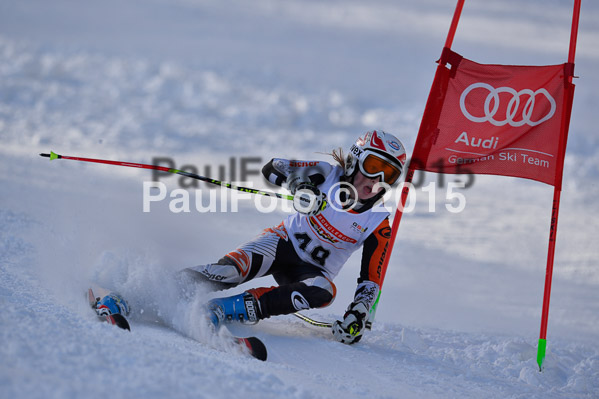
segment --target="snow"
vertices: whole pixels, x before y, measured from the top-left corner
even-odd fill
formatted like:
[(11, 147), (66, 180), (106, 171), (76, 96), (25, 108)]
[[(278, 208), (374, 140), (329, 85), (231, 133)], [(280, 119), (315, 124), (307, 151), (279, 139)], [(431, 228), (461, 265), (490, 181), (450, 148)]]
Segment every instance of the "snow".
[[(145, 170), (40, 158), (40, 152), (148, 163), (155, 157), (171, 157), (178, 167), (194, 165), (202, 175), (206, 167), (228, 179), (232, 157), (238, 177), (242, 158), (286, 157), (328, 159), (323, 153), (348, 144), (367, 129), (381, 128), (397, 134), (411, 150), (454, 5), (444, 1), (285, 1), (224, 2), (195, 0), (107, 2), (33, 1), (0, 3), (0, 185), (0, 388), (4, 398), (144, 397), (387, 398), (599, 398), (599, 283), (597, 233), (599, 154), (596, 125), (599, 7), (583, 1), (576, 64), (577, 85), (565, 169), (548, 332), (548, 351), (543, 374), (537, 370), (536, 355), (545, 270), (552, 188), (536, 182), (478, 175), (470, 188), (462, 190), (467, 202), (464, 212), (455, 214), (445, 210), (447, 182), (466, 177), (444, 176), (445, 184), (421, 188), (443, 177), (430, 174), (416, 192), (416, 209), (403, 217), (373, 329), (354, 347), (334, 342), (330, 332), (288, 316), (272, 318), (253, 326), (232, 326), (234, 333), (260, 336), (270, 351), (265, 363), (243, 356), (206, 331), (197, 309), (211, 294), (198, 291), (183, 299), (172, 275), (181, 268), (215, 260), (266, 227), (278, 224), (290, 209), (280, 201), (274, 213), (259, 212), (250, 195), (211, 191), (205, 184), (187, 190), (192, 201), (190, 212), (171, 212), (169, 199), (153, 203), (150, 212), (143, 212), (143, 183), (153, 177)], [(467, 1), (453, 49), (482, 63), (557, 64), (565, 61), (572, 2), (563, 0), (491, 1)], [(131, 333), (97, 322), (83, 296), (92, 282), (119, 291), (132, 303)], [(353, 295), (360, 254), (355, 255), (335, 281), (339, 295), (330, 307), (306, 313), (317, 319), (330, 321), (340, 317)], [(198, 212), (193, 205), (196, 198), (206, 202), (216, 193), (217, 212)], [(181, 187), (179, 177), (161, 178), (171, 194)], [(233, 290), (273, 284), (268, 277)], [(249, 184), (271, 190), (257, 175), (250, 175)], [(249, 170), (259, 169), (259, 163), (248, 163)]]

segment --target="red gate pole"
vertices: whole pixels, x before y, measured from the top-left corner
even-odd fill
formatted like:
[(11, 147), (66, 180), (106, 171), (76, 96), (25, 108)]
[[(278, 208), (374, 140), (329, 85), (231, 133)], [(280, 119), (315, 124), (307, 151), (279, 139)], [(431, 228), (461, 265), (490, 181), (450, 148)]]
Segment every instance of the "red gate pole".
[(445, 47), (449, 49), (451, 48), (452, 44), (457, 28), (465, 0), (458, 0), (456, 7), (450, 27), (444, 48)]
[(537, 362), (539, 367), (539, 371), (543, 371), (543, 363), (546, 353), (546, 339), (550, 298), (555, 251), (559, 210), (563, 170), (563, 165), (565, 154), (573, 94), (573, 88), (572, 81), (579, 20), (581, 0), (574, 0), (574, 6), (568, 60), (569, 67), (568, 69), (566, 99), (565, 103), (568, 108), (562, 117), (562, 131), (560, 136), (559, 163), (558, 177), (554, 187), (554, 191), (549, 240), (545, 282), (542, 312), (540, 332), (537, 355)]

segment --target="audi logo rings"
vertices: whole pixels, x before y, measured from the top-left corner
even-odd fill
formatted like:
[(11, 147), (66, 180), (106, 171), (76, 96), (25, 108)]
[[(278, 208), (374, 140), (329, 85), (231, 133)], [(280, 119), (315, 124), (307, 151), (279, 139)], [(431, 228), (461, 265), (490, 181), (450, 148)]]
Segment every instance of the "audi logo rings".
[[(502, 126), (508, 124), (513, 127), (518, 127), (526, 124), (530, 126), (536, 126), (551, 118), (554, 114), (556, 110), (556, 102), (546, 89), (542, 88), (535, 91), (528, 89), (517, 91), (514, 88), (506, 87), (495, 88), (489, 84), (480, 82), (472, 84), (465, 89), (460, 97), (460, 108), (464, 116), (471, 121), (476, 123), (489, 122), (496, 126)], [(466, 98), (471, 91), (478, 88), (487, 89), (489, 92), (483, 104), (484, 116), (480, 117), (472, 115), (466, 108)], [(545, 116), (536, 121), (531, 120), (535, 105), (536, 96), (541, 94), (550, 102), (550, 110)], [(500, 104), (499, 93), (510, 93), (512, 97), (507, 105), (505, 119), (501, 120), (494, 119)], [(518, 121), (514, 120), (520, 105), (520, 96), (529, 96), (522, 110), (522, 119)], [(491, 109), (491, 102), (494, 103)]]

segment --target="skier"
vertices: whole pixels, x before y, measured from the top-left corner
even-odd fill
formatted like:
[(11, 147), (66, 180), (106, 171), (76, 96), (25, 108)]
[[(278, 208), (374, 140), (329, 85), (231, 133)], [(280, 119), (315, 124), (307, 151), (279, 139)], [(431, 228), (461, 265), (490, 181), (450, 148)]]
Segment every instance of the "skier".
[(342, 149), (334, 150), (331, 154), (338, 164), (334, 166), (323, 161), (295, 161), (274, 158), (261, 171), (271, 183), (288, 188), (294, 196), (293, 204), (296, 211), (277, 226), (265, 229), (259, 236), (227, 254), (217, 262), (184, 269), (182, 273), (217, 290), (230, 288), (258, 277), (272, 275), (279, 286), (254, 288), (237, 295), (213, 299), (206, 304), (207, 314), (215, 328), (232, 321), (237, 321), (254, 323), (271, 316), (287, 314), (310, 308), (323, 308), (335, 299), (336, 289), (333, 280), (352, 253), (362, 246), (361, 267), (354, 298), (341, 320), (333, 322), (332, 333), (338, 341), (349, 344), (360, 341), (371, 310), (380, 290), (382, 267), (390, 236), (389, 214), (382, 204), (382, 198), (388, 188), (398, 181), (406, 160), (405, 148), (396, 137), (382, 131), (372, 131), (357, 140), (345, 158)]

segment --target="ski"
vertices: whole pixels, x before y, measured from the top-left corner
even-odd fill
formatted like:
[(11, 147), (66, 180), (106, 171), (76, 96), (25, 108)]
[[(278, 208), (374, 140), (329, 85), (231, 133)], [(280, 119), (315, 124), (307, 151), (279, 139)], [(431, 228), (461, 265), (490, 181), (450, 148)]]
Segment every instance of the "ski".
[(258, 360), (265, 361), (267, 360), (267, 350), (264, 344), (259, 338), (255, 337), (242, 338), (238, 337), (233, 337), (236, 343), (241, 346), (242, 350)]
[(95, 296), (91, 287), (88, 290), (88, 300), (91, 307), (94, 311), (99, 320), (106, 322), (110, 324), (115, 325), (120, 328), (130, 331), (130, 326), (128, 321), (123, 315), (119, 314), (115, 314), (101, 315), (96, 313), (96, 307), (98, 302), (100, 298)]

